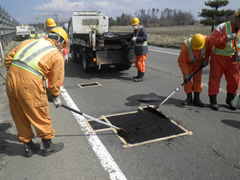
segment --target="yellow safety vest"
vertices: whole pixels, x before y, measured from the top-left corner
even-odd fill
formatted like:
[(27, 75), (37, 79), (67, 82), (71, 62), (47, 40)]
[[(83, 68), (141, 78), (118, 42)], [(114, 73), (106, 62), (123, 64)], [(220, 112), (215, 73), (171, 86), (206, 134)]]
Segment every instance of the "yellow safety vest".
[[(224, 56), (230, 56), (235, 54), (236, 48), (232, 46), (232, 41), (227, 41), (226, 45), (224, 49), (219, 49), (215, 47), (214, 48), (213, 52), (216, 54)], [(230, 21), (229, 21), (227, 22), (226, 22), (220, 25), (220, 26), (224, 26), (226, 29), (226, 35), (231, 34), (232, 32), (232, 27)], [(219, 29), (221, 30), (224, 28)], [(221, 31), (220, 33), (222, 33)]]
[(38, 39), (40, 40), (36, 40), (28, 44), (17, 52), (15, 55), (11, 64), (23, 69), (32, 73), (41, 79), (43, 79), (43, 73), (39, 70), (38, 65), (38, 63), (41, 59), (44, 56), (48, 53), (56, 49), (48, 40), (42, 39)]

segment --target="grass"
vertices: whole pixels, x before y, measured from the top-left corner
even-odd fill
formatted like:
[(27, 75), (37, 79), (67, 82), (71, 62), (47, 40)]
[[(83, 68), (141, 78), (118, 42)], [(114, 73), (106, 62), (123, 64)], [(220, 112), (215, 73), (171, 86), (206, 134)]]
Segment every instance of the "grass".
[[(150, 27), (144, 28), (147, 30), (148, 36), (148, 44), (151, 45), (163, 47), (167, 47), (180, 48), (183, 41), (197, 33), (200, 33), (209, 36), (211, 33), (211, 26), (193, 25), (192, 26), (188, 25), (189, 26), (180, 26), (160, 27)], [(132, 32), (133, 30), (131, 26), (112, 26), (111, 28), (110, 26), (110, 31), (117, 32)]]

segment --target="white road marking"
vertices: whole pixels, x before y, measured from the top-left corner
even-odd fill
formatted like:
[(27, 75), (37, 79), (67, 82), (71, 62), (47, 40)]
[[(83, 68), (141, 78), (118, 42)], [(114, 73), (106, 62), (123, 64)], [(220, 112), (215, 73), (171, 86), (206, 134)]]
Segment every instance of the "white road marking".
[[(110, 180), (127, 180), (127, 179), (118, 166), (101, 141), (96, 134), (91, 134), (89, 129), (85, 122), (84, 121), (85, 118), (82, 116), (76, 113), (72, 112), (72, 113), (74, 117), (77, 121), (80, 126), (80, 127), (87, 139), (93, 150), (96, 154), (100, 162), (103, 167), (109, 174), (109, 176)], [(72, 108), (79, 111), (78, 107), (75, 104), (69, 95), (64, 87), (63, 86), (61, 93), (62, 96), (66, 102), (67, 105)]]
[(163, 51), (152, 49), (151, 48), (148, 50), (152, 51), (164, 53), (166, 54), (179, 55), (179, 53), (175, 53), (171, 52)]

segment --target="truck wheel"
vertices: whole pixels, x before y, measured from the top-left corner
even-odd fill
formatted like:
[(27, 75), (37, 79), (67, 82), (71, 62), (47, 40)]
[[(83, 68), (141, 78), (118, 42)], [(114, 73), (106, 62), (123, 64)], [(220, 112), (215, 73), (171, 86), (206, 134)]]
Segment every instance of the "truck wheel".
[(82, 65), (84, 72), (88, 73), (92, 71), (92, 69), (93, 68), (89, 67), (89, 61), (88, 63), (89, 58), (87, 54), (85, 52), (82, 57)]

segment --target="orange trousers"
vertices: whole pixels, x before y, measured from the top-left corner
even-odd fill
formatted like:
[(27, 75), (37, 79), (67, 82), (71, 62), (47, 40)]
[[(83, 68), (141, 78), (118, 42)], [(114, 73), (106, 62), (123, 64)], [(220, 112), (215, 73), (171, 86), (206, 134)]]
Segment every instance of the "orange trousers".
[(142, 72), (145, 72), (145, 63), (147, 56), (147, 54), (143, 54), (145, 55), (136, 56), (135, 65), (138, 70)]
[[(190, 81), (186, 84), (184, 86), (184, 90), (186, 94), (194, 92), (198, 92), (201, 93), (202, 91), (202, 82), (201, 84), (202, 78), (202, 68), (198, 73), (194, 75)], [(188, 67), (188, 72), (192, 74), (200, 68), (202, 64), (202, 61), (198, 61), (200, 62), (197, 62), (193, 64), (189, 64)], [(184, 79), (186, 74), (183, 74), (183, 79)]]
[(18, 135), (18, 141), (28, 143), (34, 136), (32, 129), (32, 125), (35, 129), (38, 137), (45, 139), (52, 139), (55, 135), (55, 131), (52, 127), (52, 124), (49, 112), (49, 106), (45, 87), (44, 89), (43, 82), (38, 77), (29, 72), (17, 67), (13, 65), (9, 67), (7, 78), (6, 89), (9, 101), (10, 108), (12, 117), (15, 123), (17, 129)]
[(210, 64), (209, 85), (208, 91), (209, 95), (215, 95), (219, 93), (220, 83), (222, 76), (224, 73), (227, 84), (226, 88), (227, 92), (233, 94), (237, 94), (238, 89), (239, 85), (239, 79), (240, 81), (239, 72), (239, 66), (234, 56), (223, 56), (215, 54), (213, 54), (211, 60), (210, 59)]

